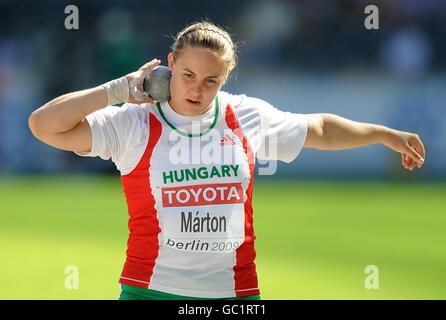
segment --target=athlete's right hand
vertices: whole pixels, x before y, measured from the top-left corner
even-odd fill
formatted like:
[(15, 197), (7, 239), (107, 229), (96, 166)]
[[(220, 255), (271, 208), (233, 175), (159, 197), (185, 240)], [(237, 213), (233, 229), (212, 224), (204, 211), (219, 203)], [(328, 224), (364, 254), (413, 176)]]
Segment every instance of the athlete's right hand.
[(141, 104), (144, 103), (154, 103), (153, 99), (144, 95), (143, 92), (143, 83), (146, 76), (156, 66), (160, 65), (161, 61), (157, 59), (153, 59), (153, 60), (145, 64), (140, 68), (136, 71), (129, 74), (125, 76), (129, 85), (129, 97), (127, 101), (129, 103)]

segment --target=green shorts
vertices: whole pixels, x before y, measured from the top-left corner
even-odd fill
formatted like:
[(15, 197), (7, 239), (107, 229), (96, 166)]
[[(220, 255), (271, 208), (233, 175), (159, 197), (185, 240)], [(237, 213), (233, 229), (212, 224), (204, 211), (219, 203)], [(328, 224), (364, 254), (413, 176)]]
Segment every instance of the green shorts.
[(260, 300), (260, 295), (252, 295), (240, 297), (218, 298), (219, 299), (207, 298), (201, 298), (184, 296), (176, 295), (154, 290), (142, 288), (137, 287), (123, 284), (121, 284), (121, 292), (118, 300)]

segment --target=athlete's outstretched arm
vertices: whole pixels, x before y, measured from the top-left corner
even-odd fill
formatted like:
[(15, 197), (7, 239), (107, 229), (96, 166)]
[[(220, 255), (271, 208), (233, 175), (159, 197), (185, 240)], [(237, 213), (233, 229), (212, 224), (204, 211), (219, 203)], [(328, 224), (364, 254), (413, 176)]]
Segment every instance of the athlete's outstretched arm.
[(306, 141), (304, 146), (308, 148), (312, 148), (324, 150), (342, 150), (365, 146), (377, 143), (381, 143), (393, 150), (401, 154), (403, 167), (411, 171), (416, 167), (421, 168), (424, 162), (425, 156), (425, 150), (422, 142), (418, 135), (413, 133), (395, 130), (381, 125), (357, 122), (331, 114), (308, 114), (306, 116), (308, 123), (308, 131)]

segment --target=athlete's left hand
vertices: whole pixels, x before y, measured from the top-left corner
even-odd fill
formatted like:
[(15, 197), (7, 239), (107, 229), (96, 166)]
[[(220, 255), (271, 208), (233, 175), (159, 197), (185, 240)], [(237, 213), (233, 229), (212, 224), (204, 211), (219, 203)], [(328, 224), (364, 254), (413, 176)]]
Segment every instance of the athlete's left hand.
[(394, 130), (392, 130), (391, 134), (388, 135), (387, 141), (384, 142), (385, 145), (395, 151), (401, 153), (402, 165), (407, 170), (413, 171), (415, 167), (421, 168), (425, 161), (425, 149), (423, 143), (418, 135), (413, 133)]

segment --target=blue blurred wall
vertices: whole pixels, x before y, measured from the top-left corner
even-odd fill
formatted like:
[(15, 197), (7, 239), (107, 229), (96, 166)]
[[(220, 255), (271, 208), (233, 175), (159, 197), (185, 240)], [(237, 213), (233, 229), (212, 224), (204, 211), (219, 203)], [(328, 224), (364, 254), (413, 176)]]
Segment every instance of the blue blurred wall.
[[(164, 65), (174, 34), (187, 24), (201, 18), (208, 18), (230, 31), (239, 47), (239, 64), (224, 90), (262, 98), (280, 109), (300, 113), (333, 113), (358, 121), (379, 123), (403, 130), (417, 132), (424, 141), (428, 152), (426, 167), (416, 175), (418, 179), (445, 179), (446, 146), (445, 141), (446, 107), (445, 103), (446, 51), (446, 2), (438, 0), (416, 0), (374, 1), (380, 10), (380, 30), (366, 30), (363, 25), (366, 2), (354, 0), (284, 0), (238, 1), (234, 0), (160, 1), (68, 1), (5, 1), (0, 1), (0, 132), (0, 174), (59, 173), (64, 172), (87, 173), (112, 173), (115, 169), (111, 162), (80, 158), (72, 153), (56, 150), (36, 140), (28, 130), (27, 121), (29, 114), (49, 100), (65, 93), (94, 86), (132, 71), (154, 57), (162, 58)], [(289, 165), (280, 164), (276, 176), (352, 178), (383, 178), (398, 179), (405, 176), (398, 156), (380, 145), (338, 152), (304, 150), (298, 159)], [(79, 8), (81, 30), (65, 30), (64, 25), (64, 7), (75, 3)]]

